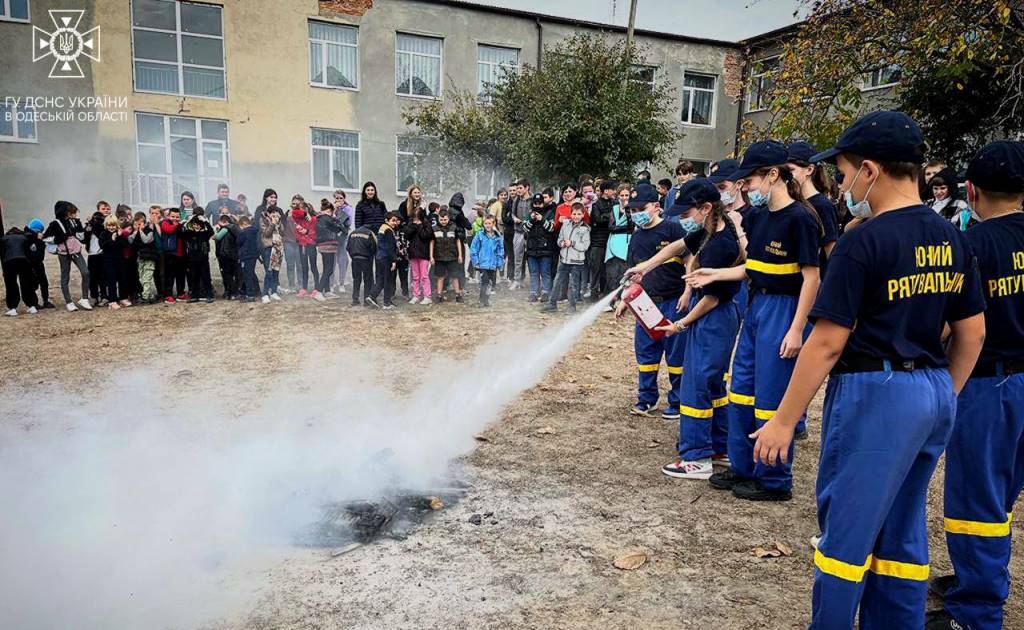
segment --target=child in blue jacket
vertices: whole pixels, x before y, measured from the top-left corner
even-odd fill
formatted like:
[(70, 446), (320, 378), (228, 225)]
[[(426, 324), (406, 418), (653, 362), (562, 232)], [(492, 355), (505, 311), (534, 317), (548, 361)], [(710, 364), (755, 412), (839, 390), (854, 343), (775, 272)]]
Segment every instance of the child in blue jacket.
[(497, 270), (504, 268), (505, 255), (503, 237), (495, 231), (495, 217), (488, 215), (483, 220), (483, 231), (476, 234), (471, 243), (471, 266), (480, 272), (480, 307), (489, 307), (489, 287), (496, 284)]

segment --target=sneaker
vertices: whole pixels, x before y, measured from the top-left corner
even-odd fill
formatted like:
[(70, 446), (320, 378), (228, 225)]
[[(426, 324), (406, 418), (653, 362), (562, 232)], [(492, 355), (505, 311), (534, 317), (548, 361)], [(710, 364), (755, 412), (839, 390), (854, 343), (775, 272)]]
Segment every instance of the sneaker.
[(572, 314), (578, 313), (577, 312), (577, 307), (573, 305), (570, 305), (567, 309), (567, 313)]
[(49, 301), (45, 301), (47, 302), (44, 302), (41, 308), (46, 309), (55, 309), (55, 305)]
[(721, 466), (730, 467), (731, 463), (727, 454), (714, 454), (711, 458), (712, 464), (717, 466)]
[(357, 307), (361, 306), (361, 302), (357, 299), (353, 299), (350, 306)]
[(958, 623), (946, 610), (940, 609), (926, 612), (924, 630), (966, 630), (970, 627)]
[(395, 310), (396, 307), (392, 304), (384, 304), (381, 308), (381, 310), (388, 311)]
[(366, 305), (369, 306), (377, 308), (381, 308), (381, 306), (377, 303), (373, 297), (368, 296), (365, 300)]
[(605, 313), (609, 313), (614, 311), (615, 310), (613, 306), (609, 305), (605, 307), (604, 306), (603, 312)]
[(344, 294), (346, 293), (346, 289), (344, 285), (341, 285), (336, 288), (335, 292), (338, 294)]
[(178, 301), (188, 301), (190, 296), (186, 293), (181, 293), (177, 298)]
[(267, 295), (263, 295), (260, 301), (264, 304), (269, 304), (271, 300), (271, 298)]
[(455, 301), (458, 305), (463, 303), (463, 294), (459, 293), (460, 294), (456, 294)]
[(77, 306), (73, 303), (67, 303), (66, 305), (66, 309), (70, 312), (74, 312), (78, 310)]
[(941, 599), (945, 599), (946, 596), (951, 589), (958, 584), (958, 578), (954, 575), (944, 575), (930, 579), (928, 586), (928, 591)]
[(630, 414), (638, 416), (649, 417), (651, 413), (656, 407), (654, 404), (646, 403), (638, 403), (630, 409)]
[(176, 301), (174, 297), (169, 296), (165, 298), (165, 303), (170, 304), (174, 304)]
[(412, 297), (414, 298), (410, 299), (408, 303), (411, 305), (415, 305), (420, 303), (421, 299), (418, 297)]
[(803, 431), (797, 432), (794, 435), (794, 441), (802, 441), (808, 439), (808, 432), (805, 428)]
[(818, 549), (822, 536), (820, 534), (814, 535), (810, 537), (809, 541), (812, 547), (816, 550)]
[(764, 487), (761, 481), (754, 479), (737, 483), (732, 489), (733, 495), (738, 498), (751, 501), (788, 501), (792, 498), (792, 494), (790, 490), (771, 490)]
[(14, 317), (18, 315), (18, 313), (16, 309), (11, 309), (5, 312), (5, 316), (12, 317)]
[(203, 299), (203, 302), (207, 304), (210, 304), (214, 302), (214, 299), (209, 297)]
[(689, 461), (681, 460), (665, 465), (662, 469), (663, 474), (672, 477), (684, 479), (708, 480), (713, 474), (711, 458), (693, 461)]
[(119, 310), (122, 308), (118, 302), (110, 302), (108, 306), (109, 310)]
[(339, 297), (337, 294), (331, 291), (327, 291), (322, 294), (325, 299), (329, 300), (338, 299)]
[(738, 484), (749, 480), (737, 474), (731, 467), (723, 471), (712, 475), (709, 479), (709, 483), (713, 488), (723, 490), (732, 490)]
[(118, 303), (123, 307), (128, 307), (132, 306), (132, 302), (128, 300), (122, 300)]
[(33, 315), (38, 313), (38, 312), (37, 308), (33, 306), (28, 308), (28, 313)]
[(521, 283), (517, 281), (513, 281), (510, 287), (511, 290), (519, 290), (521, 287)]
[(589, 289), (582, 294), (582, 298), (585, 299), (589, 299), (592, 297), (592, 293)]
[(322, 302), (326, 301), (326, 299), (324, 295), (318, 291), (314, 290), (311, 295), (313, 299), (317, 301)]
[(544, 313), (551, 312), (557, 312), (557, 306), (549, 302), (544, 304), (540, 310), (540, 312)]
[(297, 292), (296, 296), (300, 298), (305, 297), (307, 296), (307, 292), (306, 289), (301, 289)]
[(671, 407), (667, 407), (661, 412), (661, 417), (666, 420), (673, 420), (678, 421), (680, 417), (680, 413), (678, 408)]
[(539, 296), (536, 295), (532, 293), (528, 299), (528, 302), (534, 303), (539, 301)]
[(198, 297), (189, 297), (187, 301), (187, 303), (197, 303), (200, 301)]
[(88, 298), (84, 298), (80, 300), (77, 303), (80, 308), (87, 311), (92, 310), (93, 307)]
[(546, 302), (550, 300), (550, 294), (542, 291), (540, 299), (542, 302)]
[(280, 302), (282, 299), (280, 295), (276, 292), (269, 295), (272, 300)]

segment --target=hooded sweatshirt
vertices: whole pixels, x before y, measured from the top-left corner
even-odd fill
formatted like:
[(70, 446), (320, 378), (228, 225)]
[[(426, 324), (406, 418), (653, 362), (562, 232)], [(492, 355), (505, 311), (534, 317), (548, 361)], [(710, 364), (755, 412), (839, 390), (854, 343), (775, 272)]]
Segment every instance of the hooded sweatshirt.
[(463, 212), (463, 208), (465, 204), (464, 196), (461, 192), (457, 192), (450, 198), (448, 211), (451, 222), (457, 230), (461, 239), (466, 242), (468, 233), (472, 230), (472, 224)]
[(291, 223), (292, 223), (296, 241), (299, 246), (315, 246), (317, 242), (316, 228), (317, 224), (315, 217), (309, 217), (305, 210), (301, 208), (292, 209), (291, 216)]

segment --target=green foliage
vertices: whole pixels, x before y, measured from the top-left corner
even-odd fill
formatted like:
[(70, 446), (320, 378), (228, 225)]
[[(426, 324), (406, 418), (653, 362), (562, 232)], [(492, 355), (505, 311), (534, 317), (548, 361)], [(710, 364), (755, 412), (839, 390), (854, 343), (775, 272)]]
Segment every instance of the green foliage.
[[(744, 133), (751, 139), (769, 136), (806, 138), (821, 146), (831, 143), (850, 122), (867, 111), (887, 107), (904, 110), (922, 125), (933, 156), (960, 163), (991, 137), (1014, 135), (1024, 130), (1024, 31), (1020, 5), (1006, 0), (941, 0), (897, 1), (805, 0), (810, 16), (783, 45), (781, 66), (767, 95), (769, 121), (759, 127), (748, 123)], [(890, 91), (861, 91), (866, 75), (893, 67), (900, 69), (900, 82)]]
[(582, 173), (630, 176), (637, 163), (662, 161), (676, 139), (668, 110), (672, 98), (667, 84), (651, 85), (630, 80), (635, 75), (631, 64), (643, 64), (643, 52), (635, 48), (628, 57), (623, 42), (602, 36), (579, 34), (556, 45), (546, 47), (541, 68), (524, 65), (520, 73), (507, 75), (503, 81), (489, 87), (482, 103), (472, 92), (447, 90), (445, 103), (435, 102), (405, 110), (404, 121), (430, 140), (431, 150), (437, 152), (438, 161), (455, 171), (460, 163), (466, 168), (499, 169), (537, 181), (560, 182), (577, 178)]

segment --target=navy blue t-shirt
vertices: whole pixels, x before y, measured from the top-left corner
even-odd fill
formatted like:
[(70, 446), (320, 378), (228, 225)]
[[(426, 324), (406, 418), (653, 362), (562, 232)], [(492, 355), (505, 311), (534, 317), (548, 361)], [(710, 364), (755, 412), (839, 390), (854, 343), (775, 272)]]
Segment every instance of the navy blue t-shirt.
[(984, 221), (967, 230), (964, 234), (977, 259), (983, 293), (988, 304), (985, 313), (986, 337), (978, 363), (982, 364), (1011, 359), (1024, 358), (1024, 213), (1016, 212), (1011, 214)]
[(820, 242), (821, 246), (820, 255), (820, 269), (822, 279), (826, 273), (828, 256), (825, 250), (825, 246), (830, 243), (834, 243), (838, 238), (838, 215), (834, 204), (823, 193), (818, 193), (809, 197), (808, 202), (812, 205), (820, 220), (822, 228)]
[[(731, 230), (725, 229), (715, 233), (706, 239), (707, 233), (703, 230), (699, 230), (687, 236), (685, 241), (688, 251), (697, 257), (697, 262), (701, 268), (727, 268), (736, 265), (740, 252), (739, 243)], [(731, 300), (740, 289), (740, 281), (719, 281), (711, 283), (702, 289), (695, 290), (694, 294), (698, 299), (705, 295), (717, 297), (722, 303)]]
[(773, 213), (765, 206), (754, 206), (743, 218), (742, 225), (748, 239), (746, 269), (754, 290), (762, 289), (770, 293), (799, 295), (803, 280), (801, 266), (819, 266), (820, 233), (817, 222), (809, 209), (800, 203), (795, 202)]
[[(653, 257), (664, 247), (685, 237), (686, 233), (677, 220), (663, 220), (650, 229), (638, 229), (633, 233), (628, 247), (627, 264), (632, 267)], [(674, 257), (645, 274), (641, 283), (643, 288), (651, 297), (663, 299), (678, 298), (683, 292), (685, 288), (683, 277), (686, 272), (683, 257)]]
[(946, 367), (948, 362), (941, 340), (945, 322), (962, 320), (982, 312), (985, 307), (977, 267), (964, 235), (949, 222), (923, 204), (882, 213), (845, 234), (833, 250), (829, 270), (810, 315), (811, 319), (824, 318), (852, 330), (839, 362), (856, 356), (898, 361), (919, 360), (934, 367)]

